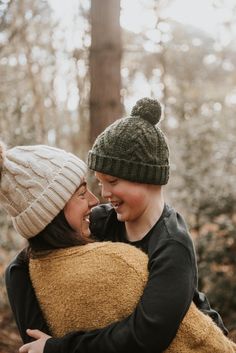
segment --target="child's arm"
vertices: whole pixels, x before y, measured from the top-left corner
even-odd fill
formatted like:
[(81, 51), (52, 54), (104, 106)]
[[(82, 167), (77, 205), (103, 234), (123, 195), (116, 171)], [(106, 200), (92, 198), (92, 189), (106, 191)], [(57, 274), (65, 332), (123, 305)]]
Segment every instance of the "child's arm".
[(162, 352), (168, 347), (175, 336), (180, 323), (183, 317), (188, 309), (192, 299), (193, 293), (193, 278), (188, 254), (183, 246), (176, 242), (166, 242), (157, 248), (151, 259), (150, 274), (148, 282), (141, 299), (133, 314), (126, 319), (102, 329), (82, 334), (77, 332), (69, 334), (59, 339), (49, 339), (46, 343), (44, 353), (52, 353), (56, 352), (65, 353), (101, 352), (116, 353), (120, 352), (124, 353), (133, 351), (137, 353), (142, 352), (154, 353)]
[[(170, 262), (164, 261), (166, 256), (169, 258), (169, 251), (176, 253), (172, 248), (172, 244), (167, 244), (156, 250), (162, 254), (157, 253), (153, 255), (150, 276), (148, 283), (138, 307), (132, 315), (126, 319), (102, 329), (86, 333), (76, 332), (67, 335), (60, 339), (48, 339), (43, 353), (63, 352), (67, 353), (84, 352), (115, 352), (129, 352), (135, 349), (135, 353), (142, 352), (154, 353), (162, 352), (170, 343), (174, 337), (180, 322), (187, 309), (191, 301), (192, 293), (191, 284), (187, 286), (187, 290), (185, 293), (186, 282), (190, 284), (192, 274), (185, 270), (186, 266), (186, 250), (180, 246), (180, 259), (184, 259), (184, 261), (179, 261), (173, 268), (173, 265), (176, 260), (175, 254)], [(48, 332), (29, 280), (27, 267), (21, 263), (16, 263), (16, 259), (6, 272), (11, 273), (13, 268), (17, 269), (14, 276), (10, 276), (10, 286), (7, 279), (8, 291), (17, 284), (15, 280), (23, 281), (24, 285), (18, 287), (19, 300), (9, 294), (12, 300), (17, 300), (13, 308), (24, 343), (30, 341), (25, 334), (25, 328), (38, 328), (48, 333)], [(163, 278), (166, 283), (165, 272), (169, 273), (168, 279), (170, 283), (168, 287), (168, 291), (164, 290)], [(183, 273), (178, 280), (174, 280), (176, 271)], [(156, 287), (163, 289), (159, 291), (160, 295), (154, 292)], [(156, 262), (155, 257), (159, 256), (161, 263)], [(173, 247), (179, 247), (179, 244), (173, 244)], [(162, 305), (164, 300), (169, 305)], [(182, 298), (187, 298), (186, 302)]]
[(200, 310), (206, 315), (210, 317), (222, 331), (226, 336), (230, 333), (229, 332), (225, 326), (221, 317), (218, 312), (211, 308), (210, 304), (205, 294), (196, 290), (194, 294), (194, 296), (193, 300), (195, 304), (198, 308)]

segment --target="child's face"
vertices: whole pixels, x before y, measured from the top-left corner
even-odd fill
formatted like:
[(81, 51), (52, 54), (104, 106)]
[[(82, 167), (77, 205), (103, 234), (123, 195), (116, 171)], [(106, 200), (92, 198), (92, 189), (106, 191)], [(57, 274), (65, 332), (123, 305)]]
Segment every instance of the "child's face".
[(87, 188), (86, 182), (83, 182), (72, 196), (65, 206), (64, 211), (65, 216), (68, 222), (73, 229), (81, 234), (85, 236), (90, 236), (89, 221), (89, 217), (92, 207), (96, 206), (99, 202), (95, 195)]
[(152, 200), (152, 194), (150, 186), (146, 184), (132, 182), (122, 179), (105, 174), (97, 172), (96, 171), (95, 175), (98, 180), (101, 187), (101, 192), (102, 196), (110, 202), (113, 206), (117, 214), (118, 221), (131, 222), (136, 221), (150, 208)]

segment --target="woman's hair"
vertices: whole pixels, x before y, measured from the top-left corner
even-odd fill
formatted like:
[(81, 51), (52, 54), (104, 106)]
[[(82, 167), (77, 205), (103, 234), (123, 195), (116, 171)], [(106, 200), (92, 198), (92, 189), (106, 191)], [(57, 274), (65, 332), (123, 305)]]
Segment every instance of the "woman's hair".
[(78, 232), (72, 229), (66, 219), (64, 214), (64, 210), (61, 210), (59, 214), (39, 233), (35, 236), (29, 239), (28, 238), (29, 246), (29, 250), (35, 253), (47, 250), (52, 250), (62, 248), (72, 247), (73, 246), (84, 245), (93, 241), (92, 239), (84, 236)]

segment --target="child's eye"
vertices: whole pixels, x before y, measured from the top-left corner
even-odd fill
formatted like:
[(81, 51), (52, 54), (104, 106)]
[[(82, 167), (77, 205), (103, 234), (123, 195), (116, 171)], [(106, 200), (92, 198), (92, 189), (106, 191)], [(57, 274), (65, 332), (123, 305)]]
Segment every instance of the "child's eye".
[(117, 183), (117, 179), (112, 179), (114, 180), (110, 180), (109, 183), (113, 185)]

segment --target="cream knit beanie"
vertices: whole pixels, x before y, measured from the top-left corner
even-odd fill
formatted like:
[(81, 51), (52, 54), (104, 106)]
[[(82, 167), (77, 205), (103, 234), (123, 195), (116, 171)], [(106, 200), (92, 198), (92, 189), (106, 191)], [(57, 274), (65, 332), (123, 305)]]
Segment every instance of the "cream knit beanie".
[(67, 202), (79, 186), (86, 172), (86, 164), (74, 155), (63, 150), (44, 145), (26, 146), (17, 146), (8, 150), (0, 140), (0, 204), (12, 218), (13, 224), (15, 228), (24, 238), (28, 239), (36, 235), (45, 228), (64, 207)]

